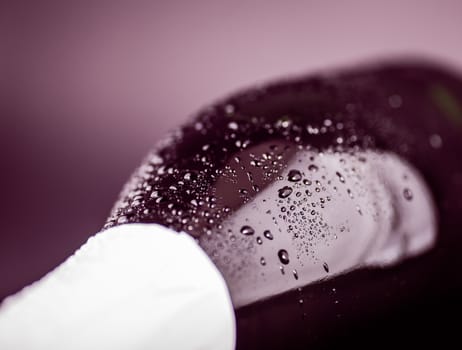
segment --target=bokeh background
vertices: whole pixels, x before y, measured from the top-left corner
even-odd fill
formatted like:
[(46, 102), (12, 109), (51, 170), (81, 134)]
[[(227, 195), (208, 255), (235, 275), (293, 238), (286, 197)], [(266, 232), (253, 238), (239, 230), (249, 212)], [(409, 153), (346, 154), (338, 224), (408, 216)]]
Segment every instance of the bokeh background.
[(436, 60), (462, 69), (462, 1), (455, 1), (241, 1), (64, 1), (24, 1), (0, 2), (0, 219), (0, 299), (42, 276), (68, 256), (91, 235), (100, 229), (122, 185), (152, 145), (164, 134), (203, 106), (240, 88), (276, 78), (393, 57), (413, 57)]

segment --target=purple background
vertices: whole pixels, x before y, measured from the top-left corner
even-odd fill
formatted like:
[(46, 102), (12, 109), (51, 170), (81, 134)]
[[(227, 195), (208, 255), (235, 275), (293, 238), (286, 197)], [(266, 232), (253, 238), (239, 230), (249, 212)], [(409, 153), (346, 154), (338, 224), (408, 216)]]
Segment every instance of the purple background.
[(65, 1), (16, 2), (0, 4), (0, 138), (1, 160), (0, 299), (38, 278), (62, 261), (101, 227), (124, 181), (154, 143), (167, 131), (180, 123), (200, 107), (241, 87), (277, 77), (354, 64), (371, 59), (407, 55), (436, 59), (462, 68), (462, 1), (385, 1), (381, 3), (370, 1), (215, 1), (120, 2), (84, 1), (72, 5)]

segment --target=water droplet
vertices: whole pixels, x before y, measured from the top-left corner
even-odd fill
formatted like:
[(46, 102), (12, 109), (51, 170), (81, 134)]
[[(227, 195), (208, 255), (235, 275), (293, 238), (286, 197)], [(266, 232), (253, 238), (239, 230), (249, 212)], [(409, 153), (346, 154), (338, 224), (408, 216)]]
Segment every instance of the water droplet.
[(405, 188), (403, 191), (403, 195), (405, 199), (409, 201), (413, 199), (413, 195), (412, 191), (408, 188)]
[(228, 128), (232, 130), (238, 130), (238, 124), (235, 122), (231, 122), (229, 123), (228, 124)]
[(261, 238), (261, 237), (258, 236), (256, 239), (256, 242), (261, 245), (263, 242)]
[(274, 238), (272, 234), (269, 230), (265, 230), (263, 234), (265, 238), (267, 238), (269, 240), (273, 240), (273, 238)]
[(285, 186), (284, 187), (278, 190), (278, 194), (280, 198), (286, 198), (291, 195), (292, 191), (293, 191), (291, 187)]
[(329, 267), (327, 263), (325, 261), (323, 264), (323, 267), (326, 273), (329, 273)]
[(336, 173), (337, 177), (338, 177), (340, 182), (343, 183), (345, 183), (345, 179), (341, 173), (337, 172)]
[(125, 216), (121, 216), (117, 219), (117, 223), (120, 224), (126, 223), (128, 222), (128, 218)]
[(288, 174), (288, 180), (292, 182), (297, 182), (301, 180), (302, 179), (302, 175), (301, 175), (300, 171), (296, 170), (290, 170)]
[(261, 257), (260, 259), (260, 263), (263, 267), (264, 266), (266, 265), (266, 261), (264, 257)]
[(239, 189), (239, 193), (245, 195), (249, 194), (248, 193), (248, 190), (244, 189)]
[(312, 184), (312, 181), (307, 179), (304, 179), (303, 182), (304, 185), (308, 185), (308, 186)]
[(227, 104), (224, 109), (225, 109), (225, 112), (229, 115), (234, 113), (235, 109), (235, 107), (231, 104)]
[(441, 148), (442, 144), (442, 139), (438, 134), (434, 134), (429, 137), (429, 140), (430, 144), (433, 148), (437, 149)]
[(293, 271), (293, 275), (296, 280), (298, 280), (299, 276), (298, 278), (298, 274), (297, 270), (294, 269)]
[(289, 263), (289, 256), (287, 251), (283, 249), (282, 249), (278, 251), (278, 255), (280, 262), (286, 265)]
[(313, 171), (314, 172), (318, 170), (318, 167), (316, 165), (312, 164), (311, 163), (308, 167), (309, 172), (310, 171)]
[(241, 233), (242, 234), (247, 236), (255, 234), (254, 233), (254, 229), (252, 227), (248, 226), (243, 226), (240, 231)]

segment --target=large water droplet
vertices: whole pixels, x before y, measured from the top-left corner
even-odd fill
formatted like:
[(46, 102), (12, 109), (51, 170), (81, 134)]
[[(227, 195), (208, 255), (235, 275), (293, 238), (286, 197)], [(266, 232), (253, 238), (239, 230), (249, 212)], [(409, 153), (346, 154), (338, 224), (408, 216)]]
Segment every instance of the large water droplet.
[(280, 262), (286, 265), (289, 263), (289, 256), (287, 251), (283, 249), (282, 249), (278, 251), (278, 255)]
[(243, 226), (240, 231), (241, 233), (242, 234), (247, 236), (255, 234), (254, 233), (254, 229), (252, 227), (248, 226)]
[(278, 194), (280, 198), (286, 198), (291, 195), (292, 191), (293, 191), (291, 187), (287, 186), (284, 186), (284, 187), (278, 190)]
[(263, 234), (265, 238), (267, 238), (269, 240), (273, 240), (273, 238), (274, 238), (272, 234), (269, 230), (265, 230)]
[(288, 180), (292, 182), (297, 182), (301, 180), (302, 179), (302, 175), (301, 175), (300, 171), (296, 170), (290, 170), (288, 174)]

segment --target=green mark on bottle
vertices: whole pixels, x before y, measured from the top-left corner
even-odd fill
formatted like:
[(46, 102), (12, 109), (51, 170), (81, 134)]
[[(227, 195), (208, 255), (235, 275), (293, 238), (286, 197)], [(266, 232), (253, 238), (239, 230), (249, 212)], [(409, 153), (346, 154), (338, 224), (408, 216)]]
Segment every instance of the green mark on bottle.
[(433, 101), (447, 118), (451, 121), (459, 126), (462, 126), (462, 107), (460, 103), (454, 95), (447, 88), (439, 84), (435, 84), (430, 87), (430, 96)]

